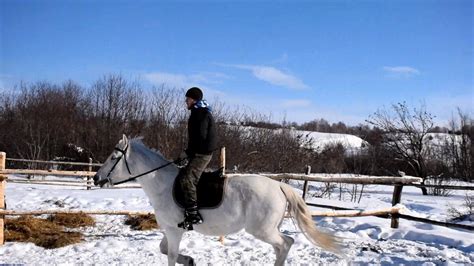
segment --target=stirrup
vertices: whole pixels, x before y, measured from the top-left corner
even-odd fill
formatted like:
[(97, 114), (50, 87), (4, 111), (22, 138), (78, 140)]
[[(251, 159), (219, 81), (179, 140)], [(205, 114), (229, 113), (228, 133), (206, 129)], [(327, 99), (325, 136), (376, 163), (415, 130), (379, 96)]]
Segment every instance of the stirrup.
[(188, 231), (194, 230), (193, 225), (190, 221), (184, 220), (184, 221), (178, 224), (177, 226), (180, 228), (182, 228)]
[(194, 230), (193, 225), (194, 224), (202, 224), (203, 222), (202, 218), (198, 217), (200, 219), (196, 220), (189, 220), (187, 216), (184, 221), (178, 224), (178, 227), (182, 228), (189, 231)]
[(185, 215), (184, 213), (185, 218), (184, 221), (178, 224), (178, 227), (182, 228), (186, 230), (193, 230), (193, 224), (202, 224), (203, 222), (202, 216), (200, 214), (197, 209), (197, 207), (195, 207), (188, 210), (185, 210)]

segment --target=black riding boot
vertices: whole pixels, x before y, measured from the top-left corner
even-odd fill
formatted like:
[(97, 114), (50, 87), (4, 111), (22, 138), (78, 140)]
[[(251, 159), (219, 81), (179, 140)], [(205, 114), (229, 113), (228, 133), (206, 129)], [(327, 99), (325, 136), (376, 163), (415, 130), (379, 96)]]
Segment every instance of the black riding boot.
[(185, 209), (184, 216), (185, 216), (184, 221), (178, 224), (178, 227), (188, 230), (193, 230), (193, 224), (199, 224), (203, 223), (203, 221), (202, 217), (198, 211), (198, 210), (197, 206), (193, 206), (193, 207)]

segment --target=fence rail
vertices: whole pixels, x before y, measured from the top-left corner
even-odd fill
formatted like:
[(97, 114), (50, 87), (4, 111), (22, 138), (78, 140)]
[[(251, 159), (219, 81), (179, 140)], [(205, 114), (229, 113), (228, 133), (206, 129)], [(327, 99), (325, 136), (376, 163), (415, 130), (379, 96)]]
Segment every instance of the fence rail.
[[(361, 184), (366, 185), (386, 185), (391, 186), (398, 185), (420, 187), (445, 189), (456, 190), (474, 190), (474, 186), (432, 185), (425, 185), (417, 184), (421, 182), (421, 178), (409, 176), (401, 177), (379, 176), (365, 176), (343, 177), (326, 176), (311, 174), (313, 175), (291, 174), (276, 174), (260, 173), (257, 175), (263, 175), (275, 180), (291, 179), (295, 180), (316, 182), (331, 183)], [(0, 174), (38, 175), (48, 176), (46, 175), (61, 176), (91, 177), (96, 174), (96, 172), (90, 171), (71, 171), (49, 170), (39, 170), (17, 169), (6, 169), (4, 170), (0, 170)], [(246, 175), (248, 174), (227, 174), (227, 176), (235, 176)], [(31, 181), (30, 183), (38, 182), (36, 181)], [(64, 183), (68, 181), (60, 181)], [(78, 181), (70, 181), (74, 183)]]
[(12, 179), (8, 179), (9, 184), (10, 183), (31, 184), (45, 185), (60, 186), (70, 186), (87, 188), (88, 190), (92, 188), (99, 189), (106, 189), (110, 188), (112, 189), (135, 188), (141, 188), (141, 185), (137, 183), (138, 184), (131, 184), (123, 185), (125, 184), (116, 185), (112, 187), (106, 187), (102, 188), (96, 187), (93, 185), (91, 181), (82, 181), (56, 180), (32, 180)]
[(99, 167), (103, 165), (100, 163), (94, 163), (80, 162), (76, 162), (56, 161), (50, 161), (40, 160), (22, 159), (8, 158), (5, 160), (9, 161), (18, 162), (37, 163), (49, 164), (62, 165), (84, 166), (90, 166)]
[[(469, 225), (452, 223), (433, 220), (425, 218), (408, 215), (403, 213), (404, 208), (399, 208), (398, 212), (386, 213), (388, 212), (373, 213), (369, 216), (375, 216), (381, 218), (391, 218), (393, 214), (401, 218), (408, 220), (421, 222), (435, 225), (453, 228), (463, 229), (465, 230), (474, 231), (474, 226)], [(340, 207), (333, 206), (321, 204), (309, 203), (305, 203), (309, 206), (324, 208), (332, 208), (339, 211), (348, 211), (346, 212), (355, 211), (362, 212), (361, 210), (357, 210), (352, 208)]]
[[(65, 210), (57, 209), (55, 210), (31, 210), (27, 211), (7, 210), (0, 210), (0, 215), (21, 216), (25, 215), (64, 214), (79, 214), (102, 215), (145, 215), (154, 214), (154, 212), (140, 211), (112, 210)], [(385, 215), (399, 213), (402, 208), (401, 206), (393, 206), (395, 207), (381, 209), (377, 210), (355, 210), (333, 211), (312, 211), (311, 214), (314, 217), (355, 217)], [(286, 218), (290, 217), (289, 214), (285, 214)]]
[(72, 171), (50, 170), (35, 170), (15, 169), (5, 169), (0, 171), (0, 174), (12, 174), (33, 175), (44, 175), (65, 176), (87, 177), (95, 176), (96, 172), (88, 171)]
[(84, 182), (61, 182), (49, 181), (37, 180), (33, 182), (32, 182), (28, 180), (19, 180), (17, 179), (13, 180), (9, 179), (8, 182), (9, 183), (29, 184), (47, 185), (56, 186), (61, 186), (76, 187), (87, 188), (88, 186), (92, 186), (92, 184), (88, 184)]
[(321, 182), (340, 183), (355, 184), (378, 185), (406, 185), (416, 183), (421, 183), (422, 179), (418, 177), (408, 176), (399, 177), (385, 176), (341, 176), (340, 177), (334, 176), (326, 176), (315, 174), (305, 174), (307, 175), (300, 174), (285, 173), (281, 174), (260, 174), (277, 180), (287, 179), (307, 181)]
[(144, 215), (153, 214), (153, 212), (145, 211), (141, 211), (111, 210), (65, 210), (57, 209), (55, 210), (32, 210), (28, 211), (6, 210), (0, 210), (0, 215), (18, 216), (31, 215), (43, 215), (47, 214), (51, 215), (58, 214), (78, 214), (101, 215)]
[(406, 186), (412, 186), (420, 188), (422, 187), (429, 188), (441, 189), (452, 190), (474, 190), (474, 186), (462, 186), (444, 185), (423, 185), (409, 184)]

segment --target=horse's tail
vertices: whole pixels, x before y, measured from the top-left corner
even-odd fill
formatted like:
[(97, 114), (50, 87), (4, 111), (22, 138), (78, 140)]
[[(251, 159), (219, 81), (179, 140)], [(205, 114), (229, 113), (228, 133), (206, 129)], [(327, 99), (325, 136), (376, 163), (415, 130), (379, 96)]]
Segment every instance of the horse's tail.
[(333, 252), (337, 254), (341, 254), (340, 249), (340, 240), (334, 236), (330, 234), (318, 230), (313, 220), (310, 212), (307, 206), (301, 197), (295, 192), (293, 188), (286, 184), (281, 183), (280, 187), (286, 197), (289, 204), (288, 210), (290, 215), (295, 219), (300, 229), (309, 241), (318, 246), (329, 251)]

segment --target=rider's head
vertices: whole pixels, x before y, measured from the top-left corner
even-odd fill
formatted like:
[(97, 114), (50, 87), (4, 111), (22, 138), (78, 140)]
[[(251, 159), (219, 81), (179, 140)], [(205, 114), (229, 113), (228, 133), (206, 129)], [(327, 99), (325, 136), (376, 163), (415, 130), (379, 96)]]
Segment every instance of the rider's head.
[(203, 92), (197, 87), (191, 87), (186, 93), (186, 104), (188, 109), (192, 109), (195, 103), (203, 99)]

